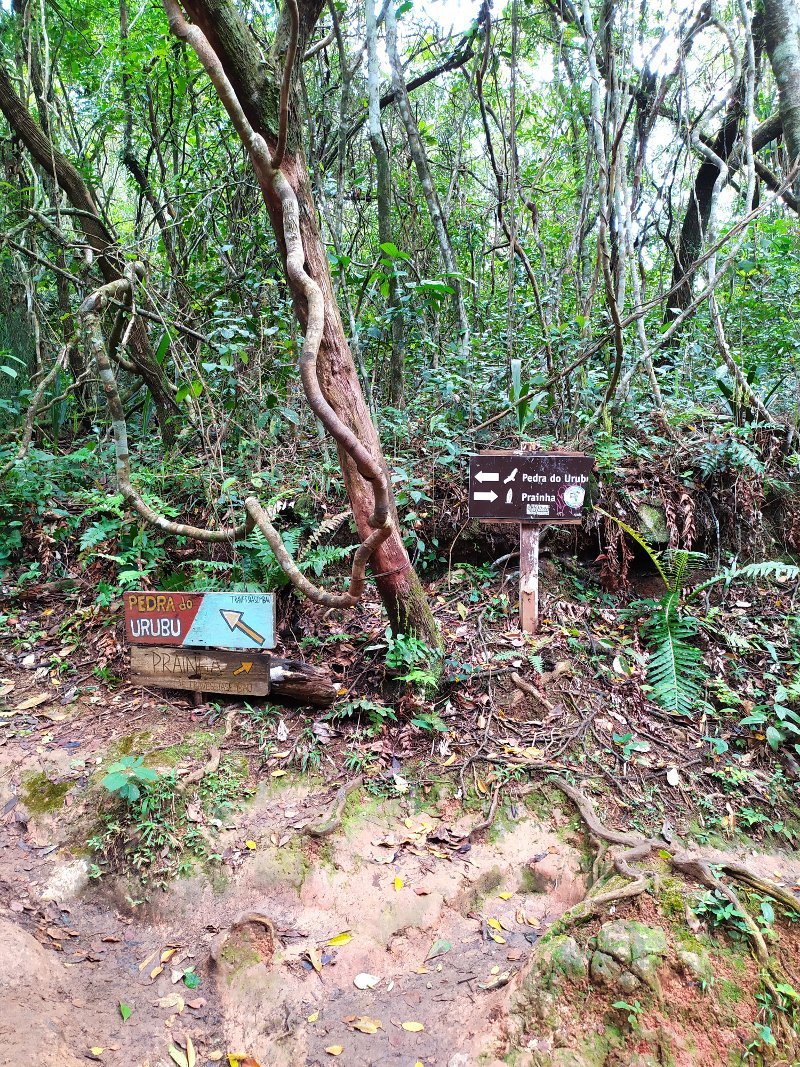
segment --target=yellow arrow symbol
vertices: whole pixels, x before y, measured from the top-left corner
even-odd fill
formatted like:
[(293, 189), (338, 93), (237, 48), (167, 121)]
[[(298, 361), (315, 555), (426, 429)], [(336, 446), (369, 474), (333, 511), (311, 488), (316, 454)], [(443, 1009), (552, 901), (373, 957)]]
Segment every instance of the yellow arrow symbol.
[(244, 673), (249, 673), (252, 668), (253, 664), (252, 662), (242, 662), (241, 666), (235, 670), (232, 674), (237, 675)]
[(264, 644), (265, 637), (242, 621), (242, 612), (220, 609), (220, 613), (227, 624), (231, 631), (238, 630), (244, 633), (260, 646)]

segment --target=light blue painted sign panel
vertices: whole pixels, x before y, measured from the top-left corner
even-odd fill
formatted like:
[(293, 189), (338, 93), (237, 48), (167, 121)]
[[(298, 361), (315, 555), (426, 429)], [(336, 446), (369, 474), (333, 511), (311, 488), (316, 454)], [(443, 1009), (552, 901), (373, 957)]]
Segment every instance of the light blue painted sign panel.
[(272, 649), (275, 645), (275, 607), (273, 594), (225, 593), (209, 593), (203, 595), (203, 600), (183, 644), (192, 647), (205, 646), (242, 649)]

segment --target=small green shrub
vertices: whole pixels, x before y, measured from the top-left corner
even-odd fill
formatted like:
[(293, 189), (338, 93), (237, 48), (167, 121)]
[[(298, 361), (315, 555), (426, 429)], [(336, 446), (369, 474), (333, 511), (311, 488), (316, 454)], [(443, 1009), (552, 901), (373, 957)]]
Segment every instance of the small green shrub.
[(111, 793), (128, 802), (134, 802), (141, 796), (141, 787), (146, 788), (158, 781), (159, 776), (157, 771), (143, 766), (144, 756), (124, 756), (109, 767), (108, 772), (102, 780), (101, 785)]

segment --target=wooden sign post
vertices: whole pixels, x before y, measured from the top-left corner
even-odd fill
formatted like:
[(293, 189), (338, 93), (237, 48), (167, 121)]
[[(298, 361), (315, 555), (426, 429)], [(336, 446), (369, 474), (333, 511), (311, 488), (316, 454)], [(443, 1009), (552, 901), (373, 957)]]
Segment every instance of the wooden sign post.
[(131, 647), (132, 680), (140, 684), (192, 690), (198, 698), (205, 692), (239, 695), (267, 696), (270, 691), (270, 656), (261, 651), (275, 647), (275, 606), (273, 594), (135, 591), (124, 594), (125, 632)]
[(539, 547), (541, 527), (547, 524), (579, 524), (594, 461), (593, 457), (580, 453), (537, 452), (524, 449), (516, 451), (486, 451), (470, 457), (469, 516), (477, 519), (518, 522), (520, 526), (520, 625), (523, 632), (536, 633), (539, 625)]

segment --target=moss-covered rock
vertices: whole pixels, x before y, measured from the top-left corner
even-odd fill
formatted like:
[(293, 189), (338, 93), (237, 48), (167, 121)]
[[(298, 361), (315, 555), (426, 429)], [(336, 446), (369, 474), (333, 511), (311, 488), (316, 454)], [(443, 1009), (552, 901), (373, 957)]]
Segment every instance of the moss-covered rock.
[(641, 503), (637, 510), (637, 521), (636, 525), (639, 531), (648, 543), (661, 544), (666, 543), (669, 539), (669, 532), (663, 507), (652, 503)]
[(44, 772), (31, 775), (25, 779), (21, 793), (24, 806), (32, 815), (41, 815), (60, 810), (63, 806), (65, 796), (75, 783), (71, 780), (63, 781), (53, 781)]
[(677, 958), (685, 973), (699, 982), (707, 984), (712, 981), (714, 974), (713, 964), (706, 950), (701, 946), (695, 951), (686, 947), (680, 946), (677, 950)]
[(590, 966), (590, 976), (593, 983), (600, 985), (614, 986), (622, 973), (622, 966), (611, 956), (596, 950), (591, 957)]
[(553, 938), (543, 946), (543, 954), (540, 965), (546, 967), (552, 976), (563, 976), (575, 982), (588, 977), (588, 962), (585, 954), (573, 937), (565, 935), (561, 935)]
[(641, 982), (654, 989), (658, 989), (657, 972), (667, 951), (667, 937), (662, 929), (647, 926), (637, 921), (617, 920), (602, 925), (593, 941), (595, 949), (591, 957), (590, 971), (593, 982), (618, 989), (625, 994), (636, 990)]

